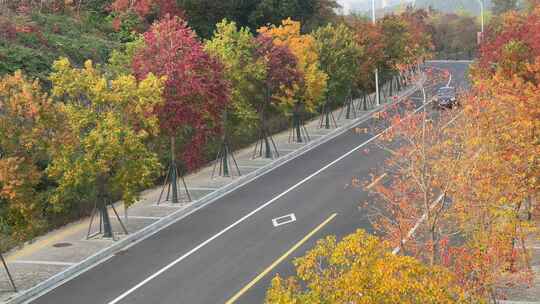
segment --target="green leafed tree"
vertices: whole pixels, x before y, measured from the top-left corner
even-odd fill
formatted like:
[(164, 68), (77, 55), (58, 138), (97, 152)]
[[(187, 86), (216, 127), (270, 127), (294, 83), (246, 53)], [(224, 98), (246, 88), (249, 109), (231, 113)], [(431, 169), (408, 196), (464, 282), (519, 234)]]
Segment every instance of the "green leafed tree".
[(265, 79), (265, 67), (263, 62), (256, 59), (255, 55), (256, 49), (255, 39), (247, 27), (238, 28), (235, 22), (224, 20), (218, 24), (213, 38), (205, 42), (205, 50), (210, 54), (218, 58), (224, 64), (224, 75), (231, 85), (231, 102), (228, 106), (228, 123), (226, 127), (232, 132), (231, 128), (242, 123), (253, 123), (257, 118), (256, 112), (251, 103), (258, 90), (257, 83)]
[(269, 24), (279, 24), (283, 19), (290, 18), (301, 22), (304, 26), (304, 30), (308, 31), (320, 25), (325, 24), (336, 17), (335, 9), (340, 7), (336, 0), (245, 0), (241, 1), (235, 0), (177, 0), (178, 4), (185, 12), (190, 24), (197, 32), (201, 36), (206, 38), (212, 35), (216, 23), (225, 18), (234, 21), (241, 27), (247, 26), (253, 30)]
[(142, 34), (132, 41), (128, 42), (123, 45), (123, 50), (113, 50), (109, 59), (109, 63), (107, 67), (109, 72), (117, 76), (125, 74), (129, 74), (133, 73), (132, 66), (133, 59), (135, 55), (140, 49), (144, 47), (145, 43)]
[(230, 142), (230, 137), (242, 137), (246, 135), (257, 126), (257, 111), (253, 108), (252, 103), (259, 91), (258, 83), (262, 82), (266, 76), (266, 70), (263, 61), (257, 59), (255, 55), (256, 51), (256, 45), (253, 35), (247, 27), (238, 28), (235, 22), (224, 19), (217, 25), (212, 39), (205, 42), (205, 50), (211, 55), (219, 59), (224, 67), (224, 78), (230, 83), (231, 93), (231, 101), (225, 108), (223, 114), (223, 137), (218, 160), (222, 168), (220, 174), (231, 176), (229, 170)]
[(60, 111), (66, 117), (61, 129), (60, 144), (54, 146), (52, 163), (48, 170), (49, 174), (57, 180), (59, 184), (51, 202), (57, 204), (67, 198), (96, 202), (102, 216), (105, 230), (104, 236), (109, 237), (113, 235), (107, 211), (107, 207), (113, 199), (120, 197), (126, 206), (135, 202), (141, 190), (150, 185), (160, 166), (157, 157), (146, 145), (146, 140), (149, 135), (158, 132), (158, 120), (154, 114), (154, 108), (161, 100), (164, 80), (151, 75), (139, 82), (133, 76), (123, 75), (108, 80), (102, 72), (88, 60), (82, 68), (73, 68), (66, 58), (55, 61), (50, 79), (53, 85), (52, 96), (60, 102)]
[(321, 69), (328, 75), (326, 101), (326, 105), (342, 101), (350, 94), (359, 70), (359, 59), (363, 50), (356, 41), (354, 32), (344, 24), (329, 24), (316, 30), (313, 34), (315, 38), (318, 51)]

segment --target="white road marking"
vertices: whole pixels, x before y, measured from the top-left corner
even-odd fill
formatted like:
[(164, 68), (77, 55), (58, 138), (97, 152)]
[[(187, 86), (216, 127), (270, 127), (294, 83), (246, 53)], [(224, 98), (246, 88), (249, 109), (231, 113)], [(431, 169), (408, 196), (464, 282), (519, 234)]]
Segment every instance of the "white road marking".
[(208, 187), (188, 187), (188, 190), (201, 191), (214, 191), (219, 189), (220, 188)]
[(450, 76), (447, 84), (446, 87), (449, 87), (452, 81), (452, 75), (453, 74), (449, 73)]
[[(402, 244), (404, 244), (414, 235), (416, 231), (419, 227), (422, 222), (426, 219), (427, 215), (425, 212), (421, 217), (415, 224), (412, 229), (408, 232), (407, 236), (403, 241), (402, 239)], [(430, 206), (429, 208), (431, 209), (435, 207), (444, 197), (444, 194), (441, 194)], [(461, 112), (457, 115), (446, 124), (442, 127), (443, 129), (447, 127), (457, 119), (464, 112)], [(392, 254), (396, 254), (401, 250), (401, 246), (398, 246), (393, 249)]]
[(38, 264), (45, 265), (64, 266), (71, 266), (77, 263), (68, 262), (48, 261), (28, 260), (14, 260), (16, 261), (11, 261), (10, 264)]
[(497, 303), (502, 304), (540, 304), (540, 302), (536, 301), (517, 301), (501, 300), (497, 300)]
[(158, 207), (175, 208), (185, 208), (186, 206), (186, 204), (182, 203), (172, 203), (168, 202), (164, 201), (166, 202), (160, 202), (159, 205), (156, 201), (156, 203), (151, 205), (153, 207)]
[[(109, 302), (107, 304), (116, 304), (141, 287), (173, 267), (213, 241), (249, 218), (294, 190), (324, 171), (333, 166), (340, 161), (354, 153), (361, 148), (374, 141), (393, 128), (392, 125), (378, 134), (347, 152), (333, 161), (301, 180), (292, 186), (255, 209), (242, 217), (233, 223), (179, 257), (145, 279)], [(429, 101), (415, 110), (415, 114), (429, 104)]]
[(138, 216), (128, 215), (128, 218), (131, 219), (141, 219), (158, 220), (162, 218), (163, 217), (151, 216)]
[(429, 60), (425, 62), (428, 63), (471, 63), (474, 61), (470, 60)]
[[(427, 216), (427, 212), (425, 212), (415, 224), (411, 230), (407, 234), (406, 238), (401, 241), (401, 245), (398, 246), (393, 249), (392, 253), (395, 254), (399, 253), (402, 247), (400, 246), (405, 244), (409, 241), (411, 237), (413, 237), (416, 231), (424, 220), (425, 220)], [(429, 207), (430, 210), (434, 208), (444, 197), (444, 194), (441, 194)]]
[(240, 168), (251, 169), (258, 169), (262, 167), (263, 166), (256, 166), (242, 165), (237, 166)]
[(295, 217), (294, 213), (292, 213), (276, 218), (272, 219), (272, 223), (274, 227), (276, 227), (290, 223), (296, 221), (296, 217)]

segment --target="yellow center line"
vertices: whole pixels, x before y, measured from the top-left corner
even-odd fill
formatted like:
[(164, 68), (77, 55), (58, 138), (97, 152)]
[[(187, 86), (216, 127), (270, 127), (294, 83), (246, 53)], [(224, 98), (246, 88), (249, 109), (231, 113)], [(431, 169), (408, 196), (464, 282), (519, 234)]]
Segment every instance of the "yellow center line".
[(278, 265), (282, 262), (290, 255), (301, 246), (309, 239), (337, 216), (337, 213), (334, 213), (298, 242), (280, 257), (275, 261), (256, 277), (240, 290), (232, 297), (227, 301), (226, 300), (225, 304), (231, 304), (236, 301), (252, 287), (266, 275), (274, 269)]
[(365, 189), (368, 190), (370, 189), (380, 182), (387, 174), (385, 173), (383, 174), (377, 178), (370, 184), (368, 186), (367, 185)]

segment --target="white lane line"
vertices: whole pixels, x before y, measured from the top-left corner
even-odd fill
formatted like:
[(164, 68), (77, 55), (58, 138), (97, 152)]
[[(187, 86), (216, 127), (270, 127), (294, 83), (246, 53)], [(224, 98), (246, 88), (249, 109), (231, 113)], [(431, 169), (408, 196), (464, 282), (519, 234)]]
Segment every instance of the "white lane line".
[(163, 217), (151, 216), (140, 216), (128, 215), (128, 218), (131, 219), (143, 219), (154, 220), (158, 220), (162, 218)]
[(276, 218), (272, 219), (272, 223), (274, 227), (276, 227), (290, 223), (296, 221), (296, 217), (295, 217), (294, 213), (292, 213)]
[[(244, 221), (289, 193), (337, 163), (378, 138), (393, 128), (393, 126), (391, 126), (363, 143), (355, 147), (338, 158), (303, 179), (257, 208), (244, 216), (206, 240), (162, 268), (123, 293), (109, 302), (107, 304), (116, 304), (141, 287), (187, 258), (211, 242), (224, 234)], [(429, 102), (414, 110), (414, 114), (426, 106)]]
[(538, 301), (521, 301), (503, 300), (497, 300), (497, 303), (500, 304), (540, 304), (540, 302)]
[(76, 264), (77, 263), (66, 262), (48, 261), (28, 260), (14, 260), (16, 261), (11, 261), (10, 264), (31, 264), (44, 265), (63, 266), (71, 266)]
[(471, 63), (474, 61), (470, 60), (429, 60), (425, 62), (428, 63)]
[(242, 165), (238, 165), (239, 168), (251, 169), (255, 169), (255, 170), (260, 168), (263, 166), (256, 166)]
[(157, 202), (151, 205), (153, 207), (158, 207), (175, 208), (185, 208), (186, 206), (186, 204), (182, 203), (173, 203), (175, 204), (168, 202), (161, 202), (158, 204)]
[(446, 87), (449, 87), (452, 81), (452, 75), (453, 74), (449, 73), (450, 76), (447, 84)]
[[(401, 246), (405, 244), (415, 233), (416, 231), (419, 227), (422, 222), (426, 219), (427, 215), (425, 212), (418, 220), (413, 227), (408, 233), (406, 238), (402, 240), (401, 245), (398, 246), (394, 248), (392, 252), (393, 254), (397, 254), (401, 250)], [(444, 193), (443, 193), (429, 206), (430, 210), (434, 208), (444, 197)], [(449, 122), (442, 127), (443, 129), (445, 128), (456, 120), (463, 112), (461, 112), (457, 115)]]
[[(402, 240), (401, 241), (400, 245), (394, 248), (392, 252), (393, 254), (397, 254), (402, 248), (402, 246), (406, 244), (414, 235), (416, 231), (420, 226), (427, 216), (427, 212), (426, 212), (419, 219), (408, 233), (406, 237)], [(444, 194), (441, 194), (429, 207), (430, 211), (431, 210), (444, 198)]]
[(214, 191), (219, 189), (220, 188), (208, 187), (188, 187), (188, 190), (201, 191)]

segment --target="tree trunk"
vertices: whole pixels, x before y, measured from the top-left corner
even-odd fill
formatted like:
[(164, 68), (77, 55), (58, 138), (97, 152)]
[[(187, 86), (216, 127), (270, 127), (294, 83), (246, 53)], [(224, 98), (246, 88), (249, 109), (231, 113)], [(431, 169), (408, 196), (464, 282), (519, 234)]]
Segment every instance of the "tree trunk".
[(352, 100), (353, 99), (349, 99), (348, 101), (347, 99), (346, 117), (346, 119), (350, 119), (351, 108)]
[(326, 129), (330, 129), (330, 116), (329, 103), (327, 100), (324, 106), (325, 123), (325, 127)]
[(171, 144), (170, 142), (171, 148), (170, 146), (171, 157), (170, 170), (169, 172), (170, 176), (170, 180), (172, 188), (172, 200), (171, 202), (175, 204), (180, 202), (178, 200), (177, 173), (178, 171), (176, 163), (175, 141), (175, 137), (171, 135), (170, 140)]
[(301, 127), (300, 110), (300, 106), (298, 102), (297, 102), (294, 107), (293, 112), (293, 126), (295, 130), (298, 144), (303, 142), (301, 131)]
[(113, 237), (111, 221), (108, 212), (108, 194), (106, 188), (106, 179), (102, 176), (97, 176), (98, 189), (98, 193), (97, 197), (99, 206), (98, 208), (100, 213), (101, 220), (103, 224), (103, 238), (111, 238)]
[(224, 110), (223, 115), (223, 137), (222, 150), (223, 148), (222, 155), (222, 162), (223, 174), (225, 177), (229, 177), (228, 156), (228, 131), (227, 127), (228, 119), (228, 114), (227, 110)]

